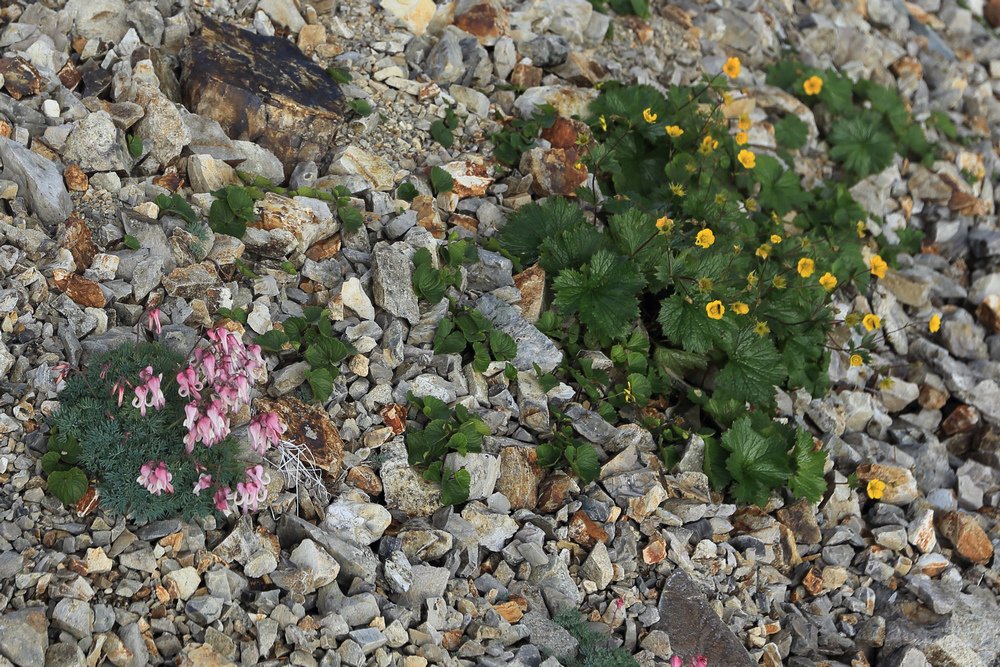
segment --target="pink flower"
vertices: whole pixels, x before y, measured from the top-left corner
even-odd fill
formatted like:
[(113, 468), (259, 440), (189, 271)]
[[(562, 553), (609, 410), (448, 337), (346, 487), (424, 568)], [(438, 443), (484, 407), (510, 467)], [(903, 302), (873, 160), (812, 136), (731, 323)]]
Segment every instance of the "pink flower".
[(156, 334), (161, 334), (162, 328), (160, 318), (161, 313), (160, 309), (156, 307), (147, 312), (147, 328), (151, 331), (155, 331)]
[(216, 509), (222, 512), (227, 512), (229, 509), (229, 498), (231, 491), (228, 486), (223, 486), (217, 490), (213, 497), (214, 504)]
[(212, 476), (208, 474), (202, 473), (195, 484), (192, 492), (196, 495), (200, 495), (200, 491), (210, 488), (212, 484)]
[(708, 663), (707, 658), (702, 655), (697, 655), (692, 660), (692, 667), (707, 667)]
[(123, 400), (126, 387), (126, 382), (124, 379), (120, 379), (113, 385), (111, 395), (113, 396), (117, 393), (118, 396), (117, 401), (118, 408), (122, 406)]
[(674, 655), (670, 660), (670, 667), (682, 667), (682, 660), (680, 656)]
[(144, 417), (146, 413), (146, 408), (152, 406), (152, 401), (147, 402), (146, 398), (148, 393), (148, 390), (145, 384), (134, 387), (135, 397), (132, 401), (132, 406), (140, 410), (140, 414)]
[(162, 409), (166, 404), (166, 399), (161, 389), (162, 373), (154, 377), (151, 377), (147, 380), (146, 385), (151, 395), (152, 407), (157, 410)]
[(251, 446), (258, 454), (263, 455), (270, 445), (277, 444), (286, 427), (274, 412), (258, 413), (252, 420), (248, 429)]
[(246, 482), (237, 483), (237, 491), (233, 502), (237, 507), (241, 507), (244, 514), (250, 511), (257, 511), (259, 503), (264, 501), (267, 496), (267, 485), (270, 481), (269, 476), (263, 472), (263, 466), (257, 465), (246, 469)]
[(175, 491), (171, 485), (172, 475), (168, 470), (164, 461), (155, 462), (149, 461), (141, 466), (140, 471), (140, 476), (135, 480), (152, 494), (159, 496), (164, 491), (171, 494)]
[(176, 379), (179, 385), (178, 393), (181, 397), (201, 399), (200, 390), (204, 389), (204, 384), (199, 380), (197, 372), (194, 367), (190, 366), (177, 374)]

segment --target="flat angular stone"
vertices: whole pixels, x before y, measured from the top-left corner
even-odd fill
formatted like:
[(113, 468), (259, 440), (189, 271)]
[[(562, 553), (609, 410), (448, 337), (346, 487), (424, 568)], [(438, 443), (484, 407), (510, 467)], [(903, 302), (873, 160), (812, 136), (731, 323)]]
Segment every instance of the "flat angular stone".
[(196, 113), (216, 120), (229, 137), (257, 143), (274, 153), (281, 161), (288, 176), (297, 163), (311, 160), (318, 163), (326, 162), (343, 115), (343, 96), (336, 82), (285, 38), (264, 36), (204, 17), (202, 28), (191, 40), (183, 56), (182, 88), (185, 105)]
[(729, 667), (755, 667), (758, 663), (752, 659), (742, 644), (713, 610), (704, 594), (699, 590), (689, 576), (678, 569), (667, 580), (658, 605), (661, 620), (653, 628), (669, 633), (672, 649), (676, 654), (684, 656), (705, 655), (709, 665), (725, 665)]
[(308, 448), (312, 458), (310, 463), (323, 470), (335, 479), (339, 475), (343, 460), (343, 442), (337, 428), (324, 410), (291, 397), (283, 397), (275, 400), (263, 399), (258, 400), (260, 410), (275, 412), (288, 428), (283, 436), (285, 439)]

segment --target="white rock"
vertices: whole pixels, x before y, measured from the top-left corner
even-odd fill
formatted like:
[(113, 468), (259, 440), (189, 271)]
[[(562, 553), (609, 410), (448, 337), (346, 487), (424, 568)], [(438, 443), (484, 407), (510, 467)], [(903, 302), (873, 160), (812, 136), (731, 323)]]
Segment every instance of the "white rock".
[(398, 20), (411, 32), (415, 35), (422, 35), (426, 30), (436, 10), (436, 6), (434, 0), (381, 0), (382, 9), (391, 16)]
[(51, 118), (58, 118), (61, 112), (59, 103), (56, 100), (48, 99), (43, 102), (43, 112), (46, 117)]
[(262, 0), (258, 5), (258, 9), (266, 13), (271, 20), (277, 24), (288, 28), (292, 33), (298, 33), (305, 24), (305, 21), (292, 0)]
[(341, 295), (343, 305), (352, 310), (360, 317), (365, 320), (374, 320), (375, 316), (375, 312), (371, 300), (364, 290), (358, 277), (351, 277), (343, 283)]
[(339, 563), (323, 548), (310, 539), (304, 539), (292, 552), (289, 558), (293, 564), (311, 574), (313, 578), (313, 584), (318, 588), (335, 581), (340, 569)]
[(598, 542), (595, 546), (586, 560), (580, 567), (580, 576), (594, 582), (600, 590), (606, 589), (613, 579), (614, 569), (607, 548), (603, 542)]
[(322, 527), (363, 546), (368, 545), (379, 539), (390, 524), (392, 519), (390, 512), (383, 506), (376, 504), (341, 499), (329, 506)]
[(179, 599), (186, 600), (190, 598), (198, 588), (201, 582), (201, 576), (195, 568), (191, 567), (185, 567), (168, 573), (165, 577), (166, 581), (173, 583), (176, 586)]

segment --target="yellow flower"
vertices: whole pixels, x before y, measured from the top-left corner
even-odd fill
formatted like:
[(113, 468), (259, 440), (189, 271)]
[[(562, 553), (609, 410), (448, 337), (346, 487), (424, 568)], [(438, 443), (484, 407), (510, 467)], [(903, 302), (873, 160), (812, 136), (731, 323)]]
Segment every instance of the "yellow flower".
[(755, 252), (755, 255), (762, 259), (767, 259), (773, 247), (769, 244), (763, 244), (759, 246)]
[(864, 316), (862, 320), (862, 324), (866, 330), (870, 332), (878, 329), (881, 325), (881, 321), (879, 316), (874, 314), (869, 313)]
[(699, 247), (707, 249), (715, 242), (715, 236), (711, 229), (706, 228), (698, 232), (696, 236), (695, 245)]
[(749, 212), (754, 212), (758, 210), (758, 201), (754, 198), (747, 198), (744, 202), (745, 209)]
[(684, 134), (684, 130), (680, 126), (674, 125), (669, 125), (665, 127), (665, 132), (672, 138), (676, 138), (681, 136)]
[(930, 319), (928, 325), (929, 330), (931, 333), (935, 333), (939, 331), (941, 323), (941, 314), (934, 314)]
[(738, 57), (729, 57), (723, 67), (723, 71), (729, 78), (734, 79), (739, 76), (741, 69), (741, 63)]
[(709, 292), (713, 289), (714, 285), (714, 281), (710, 278), (706, 277), (702, 277), (697, 279), (698, 289), (703, 292)]
[(748, 135), (745, 131), (741, 131), (736, 133), (734, 140), (736, 144), (741, 146), (748, 143)]
[(704, 154), (708, 154), (718, 147), (719, 142), (710, 135), (705, 135), (707, 136), (703, 137), (699, 151)]
[(848, 328), (852, 328), (858, 325), (861, 320), (861, 316), (855, 312), (851, 312), (846, 315), (844, 319), (844, 323)]
[(598, 121), (599, 119), (599, 124), (602, 130), (602, 131), (607, 132), (607, 122), (604, 115), (600, 115)]
[(669, 234), (673, 227), (674, 223), (673, 219), (666, 216), (662, 216), (656, 220), (656, 227), (660, 233)]
[(632, 402), (636, 401), (631, 387), (631, 382), (627, 382), (627, 384), (623, 392), (624, 399), (626, 403)]
[(642, 114), (644, 119), (647, 123), (651, 124), (656, 122), (658, 116), (648, 107), (644, 109)]
[(760, 321), (755, 322), (754, 331), (758, 336), (762, 337), (771, 332), (766, 322)]
[(574, 169), (578, 170), (582, 170), (584, 169), (584, 165), (582, 161), (578, 161), (573, 164)]
[(747, 303), (737, 301), (731, 304), (732, 311), (738, 315), (746, 315), (749, 311), (749, 307)]
[(816, 75), (813, 75), (804, 81), (803, 86), (803, 90), (807, 95), (812, 96), (819, 94), (821, 92), (823, 85), (823, 79)]
[(715, 300), (706, 305), (706, 312), (708, 317), (712, 319), (718, 320), (722, 319), (725, 312), (725, 308), (720, 300)]
[(755, 271), (751, 271), (747, 276), (747, 281), (748, 287), (752, 288), (756, 286), (759, 280), (758, 276), (757, 276)]
[(858, 221), (856, 224), (856, 231), (859, 238), (864, 238), (865, 233), (866, 225), (864, 221)]
[(787, 286), (787, 281), (785, 277), (780, 275), (776, 276), (772, 279), (772, 284), (775, 288), (780, 289), (785, 289)]
[(797, 264), (797, 271), (801, 277), (806, 278), (810, 277), (815, 272), (815, 264), (814, 259), (802, 257)]
[(871, 256), (870, 263), (870, 270), (871, 274), (878, 278), (884, 278), (888, 267), (887, 263), (878, 254)]
[(747, 113), (744, 113), (739, 116), (738, 123), (738, 128), (741, 130), (748, 130), (751, 126), (751, 119)]
[(850, 366), (854, 367), (858, 367), (862, 366), (864, 362), (863, 357), (859, 354), (852, 354), (850, 357)]
[(669, 188), (672, 193), (676, 196), (680, 197), (684, 197), (686, 194), (685, 188), (681, 185), (676, 183), (670, 183)]
[(753, 152), (745, 149), (741, 149), (737, 156), (740, 163), (747, 169), (753, 169), (756, 164), (756, 157)]
[(727, 91), (722, 93), (722, 99), (724, 104), (728, 105), (733, 102), (733, 98), (731, 93)]
[(776, 234), (772, 234), (770, 237), (770, 240), (772, 244), (780, 244), (782, 241), (782, 237)]
[(727, 200), (726, 194), (724, 192), (720, 192), (716, 194), (714, 199), (716, 204), (721, 205), (725, 204)]
[(827, 272), (818, 280), (821, 286), (828, 291), (832, 291), (837, 285), (837, 279), (831, 272)]
[(872, 479), (867, 484), (866, 491), (868, 496), (872, 499), (877, 500), (881, 499), (887, 486), (884, 481), (877, 479)]

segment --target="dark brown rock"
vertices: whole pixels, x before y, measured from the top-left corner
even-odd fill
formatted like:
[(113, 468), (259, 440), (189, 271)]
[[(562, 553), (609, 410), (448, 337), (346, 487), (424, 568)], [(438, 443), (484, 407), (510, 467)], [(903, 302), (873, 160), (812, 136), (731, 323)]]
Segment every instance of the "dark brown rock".
[(497, 38), (506, 33), (509, 28), (509, 22), (506, 10), (499, 0), (460, 0), (455, 10), (454, 25), (477, 38), (480, 43), (488, 46), (496, 43)]
[(277, 399), (258, 399), (257, 406), (259, 410), (275, 412), (288, 429), (283, 435), (285, 439), (307, 448), (312, 456), (308, 462), (328, 473), (332, 479), (339, 475), (343, 460), (343, 442), (335, 425), (325, 410), (305, 403), (292, 397), (282, 397)]
[(957, 554), (963, 559), (972, 563), (987, 564), (993, 556), (994, 551), (992, 543), (984, 530), (973, 516), (960, 511), (951, 511), (938, 518), (937, 527), (942, 536), (952, 544)]
[(14, 58), (0, 58), (0, 73), (4, 80), (4, 88), (13, 99), (17, 100), (27, 96), (37, 95), (41, 91), (42, 78), (37, 69), (28, 61), (18, 55)]
[(57, 287), (79, 305), (86, 307), (102, 308), (106, 305), (107, 301), (98, 283), (77, 274), (58, 269), (52, 273)]
[(253, 141), (272, 151), (283, 162), (287, 175), (298, 162), (311, 160), (319, 164), (329, 163), (328, 154), (335, 144), (334, 137), (343, 117), (343, 95), (335, 81), (291, 43), (281, 37), (266, 37), (226, 24), (205, 18), (201, 29), (191, 40), (183, 55), (182, 95), (186, 106), (194, 112), (215, 119), (231, 138)]
[(74, 214), (67, 219), (61, 231), (60, 242), (63, 247), (69, 250), (73, 257), (77, 272), (81, 273), (91, 266), (98, 249), (92, 239), (92, 234), (90, 229), (82, 218)]

